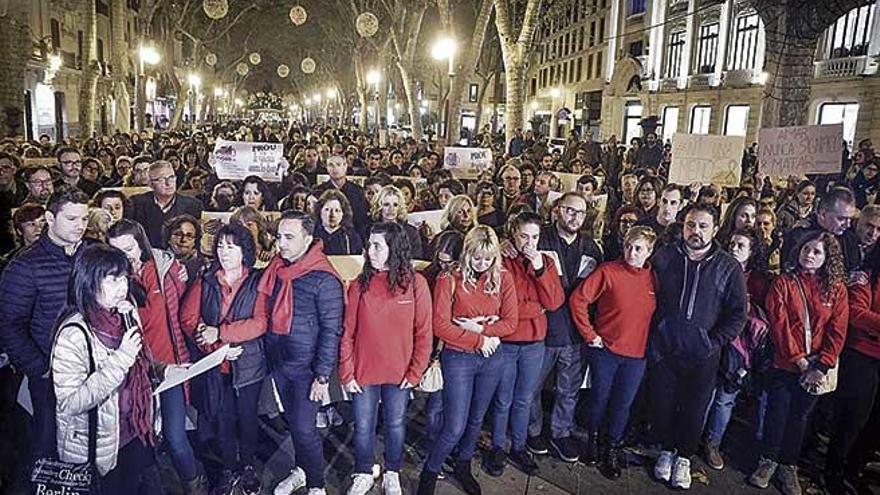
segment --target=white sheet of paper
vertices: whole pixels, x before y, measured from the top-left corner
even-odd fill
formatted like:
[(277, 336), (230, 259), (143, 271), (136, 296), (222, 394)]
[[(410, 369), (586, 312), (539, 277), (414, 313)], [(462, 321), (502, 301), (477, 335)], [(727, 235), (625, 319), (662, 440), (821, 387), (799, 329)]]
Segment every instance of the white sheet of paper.
[(17, 396), (17, 402), (29, 415), (33, 416), (33, 406), (31, 396), (29, 391), (28, 378), (27, 376), (24, 376), (21, 383)]
[(418, 212), (410, 213), (407, 216), (407, 220), (409, 224), (419, 229), (422, 223), (428, 223), (431, 227), (435, 234), (439, 233), (441, 230), (441, 226), (440, 226), (442, 214), (442, 210), (430, 210)]
[(172, 368), (167, 369), (165, 379), (153, 393), (154, 397), (164, 391), (174, 387), (203, 373), (220, 365), (226, 358), (230, 346), (227, 344), (208, 355), (184, 370), (180, 369)]

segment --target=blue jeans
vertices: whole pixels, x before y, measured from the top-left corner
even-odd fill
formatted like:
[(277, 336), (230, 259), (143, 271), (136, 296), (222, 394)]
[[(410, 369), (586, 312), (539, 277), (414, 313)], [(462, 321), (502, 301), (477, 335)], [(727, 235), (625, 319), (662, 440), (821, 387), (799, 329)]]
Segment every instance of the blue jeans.
[(385, 470), (399, 472), (402, 466), (405, 441), (406, 413), (410, 390), (402, 390), (396, 384), (384, 384), (382, 385), (362, 385), (363, 392), (352, 394), (355, 427), (354, 442), (355, 460), (354, 473), (371, 473), (374, 459), (375, 436), (380, 398), (382, 405)]
[(258, 442), (258, 416), (257, 412), (262, 385), (262, 381), (243, 387), (236, 391), (232, 385), (232, 375), (224, 375), (223, 392), (218, 424), (219, 430), (215, 440), (225, 468), (233, 470), (237, 469), (239, 461), (243, 465), (253, 464)]
[(279, 395), (283, 404), (285, 417), (288, 423), (293, 442), (295, 455), (294, 464), (302, 468), (306, 475), (307, 488), (323, 488), (325, 484), (324, 474), (326, 462), (324, 458), (322, 440), (316, 428), (316, 416), (321, 403), (308, 399), (314, 377), (311, 372), (301, 372), (295, 373), (282, 370), (276, 370), (273, 375)]
[(539, 382), (535, 390), (531, 407), (528, 431), (528, 436), (540, 436), (543, 425), (543, 410), (541, 398), (542, 385), (553, 370), (556, 369), (556, 381), (554, 391), (554, 401), (550, 422), (552, 438), (563, 438), (569, 436), (574, 425), (574, 416), (578, 395), (584, 376), (582, 352), (582, 344), (561, 347), (546, 347), (544, 354)]
[(818, 396), (810, 394), (802, 388), (799, 382), (800, 375), (778, 369), (771, 369), (768, 374), (768, 407), (764, 435), (764, 456), (784, 465), (796, 465), (799, 458), (804, 436), (812, 410), (818, 400)]
[(166, 441), (173, 464), (180, 478), (185, 481), (194, 479), (198, 474), (196, 459), (185, 430), (186, 408), (183, 385), (179, 385), (160, 394), (160, 399), (162, 422), (162, 431)]
[(620, 443), (623, 437), (632, 404), (639, 389), (646, 367), (646, 360), (642, 358), (634, 358), (618, 355), (605, 348), (589, 348), (589, 354), (591, 377), (591, 386), (587, 411), (587, 430), (592, 434), (602, 431), (612, 444)]
[(425, 404), (424, 412), (426, 419), (426, 432), (424, 440), (424, 447), (429, 450), (439, 435), (443, 425), (443, 395), (442, 391), (438, 391), (429, 394)]
[(444, 380), (443, 399), (443, 410), (444, 420), (442, 429), (426, 460), (425, 469), (432, 473), (439, 473), (442, 463), (458, 444), (458, 460), (468, 461), (472, 458), (476, 448), (476, 443), (485, 414), (496, 391), (502, 368), (501, 354), (497, 351), (491, 356), (487, 358), (477, 353), (470, 353), (451, 350), (444, 350), (441, 355), (441, 363)]
[(719, 384), (714, 391), (713, 398), (709, 407), (705, 429), (706, 442), (711, 445), (718, 446), (721, 442), (730, 420), (735, 405), (739, 390), (731, 392), (725, 391), (723, 385)]
[(543, 341), (522, 344), (502, 343), (498, 351), (501, 355), (503, 368), (496, 395), (493, 401), (491, 417), (492, 425), (492, 443), (494, 448), (501, 449), (505, 448), (507, 430), (509, 425), (511, 441), (511, 451), (521, 451), (525, 449), (531, 405), (540, 381), (545, 346)]

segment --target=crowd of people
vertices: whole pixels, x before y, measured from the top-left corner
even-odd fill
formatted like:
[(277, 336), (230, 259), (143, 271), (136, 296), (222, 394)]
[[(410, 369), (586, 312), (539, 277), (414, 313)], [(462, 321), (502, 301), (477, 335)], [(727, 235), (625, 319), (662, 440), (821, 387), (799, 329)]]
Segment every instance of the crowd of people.
[[(566, 463), (583, 462), (613, 481), (627, 468), (627, 447), (654, 446), (653, 477), (672, 488), (690, 489), (695, 455), (715, 470), (725, 469), (724, 436), (738, 403), (759, 441), (748, 483), (764, 489), (774, 482), (785, 495), (802, 494), (797, 467), (803, 448), (824, 432), (828, 437), (823, 486), (832, 495), (865, 488), (864, 467), (877, 456), (880, 367), (880, 207), (874, 204), (880, 160), (867, 139), (844, 158), (841, 174), (776, 181), (760, 175), (755, 145), (744, 152), (740, 187), (668, 183), (670, 150), (651, 132), (625, 146), (571, 136), (564, 149), (549, 150), (546, 140), (518, 130), (507, 144), (485, 129), (475, 140), (494, 149), (494, 167), (463, 176), (444, 167), (442, 145), (395, 136), (380, 144), (356, 131), (335, 127), (235, 122), (191, 132), (113, 134), (82, 141), (0, 140), (0, 201), (8, 226), (0, 241), (5, 252), (0, 279), (1, 431), (16, 447), (0, 478), (15, 480), (35, 458), (94, 463), (105, 493), (161, 493), (155, 476), (158, 450), (167, 452), (186, 494), (262, 493), (257, 428), (263, 414), (290, 432), (295, 452), (290, 473), (270, 489), (285, 495), (305, 487), (310, 495), (324, 494), (326, 462), (320, 428), (342, 421), (334, 405), (351, 400), (354, 464), (348, 494), (365, 495), (379, 479), (374, 471), (377, 424), (384, 440), (381, 486), (386, 494), (401, 494), (405, 445), (417, 443), (423, 456), (416, 494), (433, 495), (438, 479), (450, 475), (467, 495), (482, 493), (473, 462), (483, 427), (491, 436), (478, 468), (497, 477), (510, 465), (531, 476), (541, 471), (534, 457), (551, 454)], [(250, 176), (240, 181), (218, 179), (210, 151), (219, 139), (282, 143), (288, 167), (280, 183)], [(211, 352), (226, 352), (221, 366), (156, 395), (157, 385)], [(425, 437), (407, 438), (406, 423), (413, 396), (424, 398)], [(332, 260), (340, 255), (363, 255), (356, 277), (343, 278)], [(22, 378), (30, 397), (28, 418), (14, 402)], [(439, 211), (439, 227), (409, 219), (408, 213)], [(216, 476), (205, 469), (207, 456), (221, 462)], [(579, 176), (568, 188), (559, 173)]]

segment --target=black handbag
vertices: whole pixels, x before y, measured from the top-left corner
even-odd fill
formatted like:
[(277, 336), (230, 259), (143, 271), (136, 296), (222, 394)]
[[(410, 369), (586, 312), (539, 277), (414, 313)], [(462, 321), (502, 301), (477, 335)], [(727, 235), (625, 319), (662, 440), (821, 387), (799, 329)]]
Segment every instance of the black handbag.
[[(88, 435), (88, 458), (87, 462), (80, 464), (65, 462), (53, 457), (37, 459), (30, 474), (30, 492), (34, 495), (51, 494), (80, 495), (100, 495), (99, 476), (96, 466), (97, 432), (98, 424), (98, 405), (88, 411), (89, 430)], [(73, 324), (82, 331), (85, 337), (89, 356), (89, 375), (94, 374), (96, 369), (91, 341), (87, 331), (82, 325)]]

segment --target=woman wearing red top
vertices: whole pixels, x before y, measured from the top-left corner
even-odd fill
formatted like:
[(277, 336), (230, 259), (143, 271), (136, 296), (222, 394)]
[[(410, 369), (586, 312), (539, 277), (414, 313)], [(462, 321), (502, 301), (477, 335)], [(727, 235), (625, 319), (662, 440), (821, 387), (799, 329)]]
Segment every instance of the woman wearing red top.
[(218, 493), (229, 494), (237, 480), (245, 493), (260, 493), (261, 482), (254, 466), (258, 434), (257, 410), (262, 383), (268, 372), (263, 340), (267, 327), (265, 301), (260, 300), (257, 289), (263, 271), (254, 269), (256, 249), (250, 230), (240, 224), (230, 223), (221, 227), (214, 237), (213, 255), (214, 263), (193, 284), (184, 301), (181, 312), (181, 325), (188, 334), (196, 334), (196, 341), (205, 352), (211, 352), (226, 344), (232, 344), (226, 362), (222, 363), (220, 369), (210, 370), (203, 378), (209, 400), (199, 407), (200, 426), (213, 432), (213, 438), (224, 467), (219, 485)]
[[(848, 299), (845, 285), (846, 275), (840, 248), (833, 235), (820, 231), (809, 232), (790, 252), (793, 259), (785, 265), (795, 267), (792, 271), (776, 278), (771, 285), (766, 303), (771, 335), (775, 349), (772, 368), (767, 374), (767, 388), (769, 401), (764, 436), (763, 454), (756, 469), (748, 480), (755, 486), (766, 488), (775, 473), (784, 494), (801, 494), (796, 467), (809, 417), (818, 397), (809, 391), (825, 382), (827, 371), (836, 364), (845, 341), (848, 319)], [(808, 347), (804, 316), (810, 319), (811, 337)]]
[[(599, 435), (601, 430), (607, 441), (607, 447), (601, 457), (600, 472), (610, 479), (620, 478), (623, 460), (621, 445), (631, 406), (642, 380), (646, 368), (645, 352), (651, 320), (656, 307), (654, 274), (646, 264), (656, 241), (656, 233), (648, 226), (634, 226), (624, 236), (623, 259), (602, 264), (582, 282), (572, 295), (569, 303), (575, 324), (589, 346), (591, 380), (587, 416), (589, 439), (586, 460), (589, 464), (599, 461)], [(594, 302), (597, 306), (597, 317), (594, 325), (590, 320), (588, 309)]]
[(339, 372), (340, 380), (352, 397), (355, 427), (354, 444), (355, 463), (352, 487), (348, 491), (349, 495), (365, 495), (373, 486), (372, 472), (378, 404), (381, 399), (383, 412), (385, 473), (383, 479), (383, 492), (390, 494), (402, 494), (399, 473), (403, 463), (406, 410), (411, 388), (417, 385), (428, 364), (431, 352), (432, 332), (430, 291), (425, 277), (415, 272), (412, 263), (409, 236), (398, 222), (381, 222), (372, 225), (368, 239), (364, 267), (358, 279), (349, 286), (344, 323), (344, 331), (340, 344)]
[(418, 495), (433, 495), (442, 463), (458, 444), (458, 452), (454, 473), (467, 495), (480, 494), (480, 486), (471, 473), (471, 463), (482, 421), (497, 387), (502, 368), (501, 354), (495, 352), (500, 344), (500, 338), (515, 333), (518, 319), (515, 283), (510, 273), (502, 270), (502, 261), (497, 236), (489, 226), (476, 226), (466, 235), (459, 269), (448, 275), (441, 275), (437, 280), (434, 293), (433, 320), (434, 332), (445, 344), (441, 359), (444, 380), (443, 399), (444, 423), (443, 428), (426, 461), (420, 479)]
[(492, 427), (492, 452), (483, 457), (483, 469), (493, 476), (501, 476), (504, 470), (506, 437), (509, 426), (511, 439), (510, 460), (515, 466), (528, 475), (536, 474), (539, 468), (526, 451), (526, 442), (530, 410), (535, 392), (540, 382), (544, 352), (544, 341), (547, 331), (545, 312), (557, 310), (566, 301), (559, 273), (552, 259), (537, 250), (542, 221), (540, 216), (530, 211), (523, 211), (508, 221), (508, 234), (518, 254), (515, 258), (504, 258), (503, 268), (512, 275), (515, 282), (518, 302), (518, 324), (515, 332), (503, 338), (499, 350), (503, 363), (503, 369), (497, 392), (493, 401), (491, 417)]
[[(186, 288), (187, 276), (186, 268), (176, 260), (170, 252), (151, 248), (148, 238), (142, 226), (133, 220), (122, 219), (111, 226), (107, 233), (108, 243), (125, 253), (132, 265), (132, 291), (138, 304), (138, 311), (143, 327), (144, 340), (149, 353), (155, 362), (174, 365), (189, 363), (189, 356), (179, 321), (179, 306)], [(162, 428), (174, 466), (189, 493), (201, 493), (205, 478), (199, 475), (196, 459), (185, 432), (186, 392), (183, 384), (160, 394)]]

